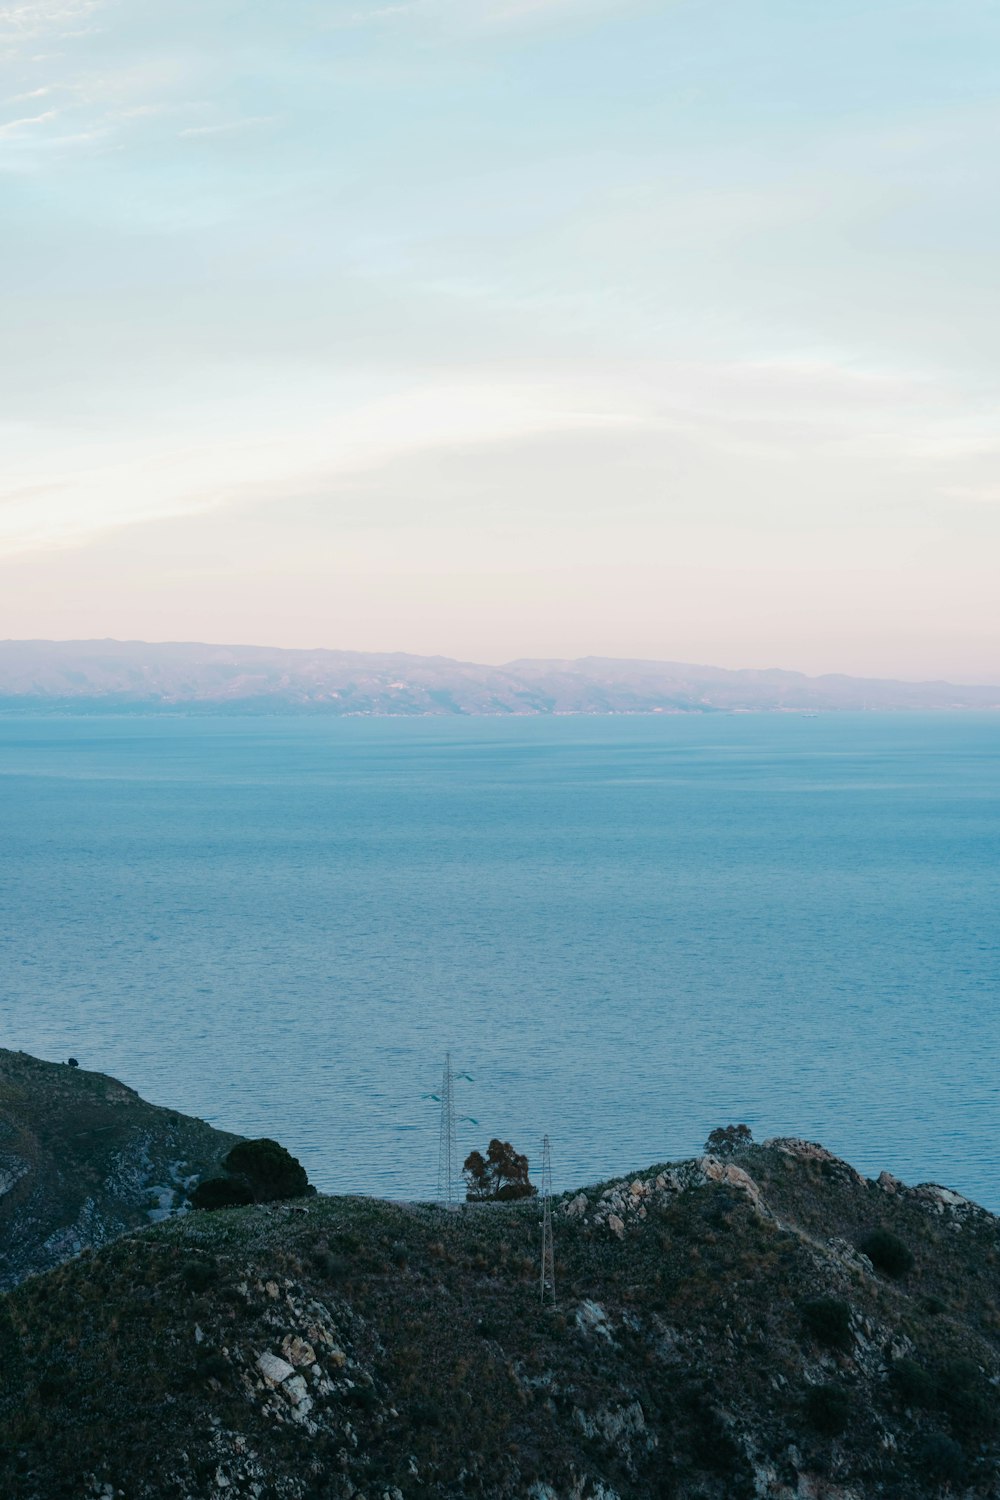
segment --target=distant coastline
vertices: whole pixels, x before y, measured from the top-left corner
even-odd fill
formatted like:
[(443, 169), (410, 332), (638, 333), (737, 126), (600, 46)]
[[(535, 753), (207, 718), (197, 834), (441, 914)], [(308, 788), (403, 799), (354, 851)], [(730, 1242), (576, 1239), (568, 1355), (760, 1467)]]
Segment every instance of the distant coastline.
[(100, 641), (0, 641), (0, 714), (263, 716), (298, 714), (349, 717), (478, 717), (607, 716), (748, 713), (1000, 711), (1000, 685), (958, 685), (940, 681), (912, 682), (831, 674), (813, 677), (780, 669), (737, 670), (694, 664), (595, 657), (574, 660), (522, 659), (498, 666), (402, 653), (372, 653), (184, 643)]

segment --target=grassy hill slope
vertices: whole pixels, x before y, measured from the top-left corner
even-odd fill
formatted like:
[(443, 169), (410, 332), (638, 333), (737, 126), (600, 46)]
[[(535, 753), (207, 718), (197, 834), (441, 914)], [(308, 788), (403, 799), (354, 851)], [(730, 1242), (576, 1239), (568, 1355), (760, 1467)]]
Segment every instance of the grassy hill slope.
[[(0, 1492), (31, 1500), (61, 1496), (185, 1500), (404, 1500), (411, 1496), (594, 1500), (671, 1497), (681, 1500), (912, 1500), (939, 1495), (1000, 1496), (1000, 1221), (947, 1191), (864, 1179), (819, 1147), (778, 1141), (725, 1160), (705, 1157), (563, 1197), (555, 1208), (558, 1305), (542, 1307), (538, 1291), (538, 1203), (443, 1208), (334, 1197), (184, 1216), (128, 1236), (20, 1286), (0, 1301)], [(891, 1276), (856, 1248), (880, 1228), (903, 1261)]]
[(29, 1273), (51, 1268), (85, 1247), (105, 1244), (127, 1230), (147, 1223), (182, 1201), (184, 1182), (212, 1174), (237, 1137), (216, 1130), (201, 1121), (146, 1103), (133, 1091), (109, 1076), (0, 1049), (0, 1288), (10, 1287)]

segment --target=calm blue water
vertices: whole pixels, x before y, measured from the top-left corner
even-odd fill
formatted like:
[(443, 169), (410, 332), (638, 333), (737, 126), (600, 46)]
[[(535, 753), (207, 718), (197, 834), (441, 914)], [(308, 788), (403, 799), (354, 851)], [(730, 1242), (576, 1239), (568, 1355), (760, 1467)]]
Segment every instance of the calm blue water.
[(1000, 715), (782, 717), (432, 720), (0, 719), (0, 1044), (110, 1072), (151, 1097), (240, 1132), (275, 1135), (301, 1156), (322, 1189), (432, 1196), (437, 1164), (436, 1088), (446, 1047), (474, 1080), (461, 1085), (461, 1152), (499, 1133), (533, 1156), (545, 1130), (553, 1137), (557, 1181), (566, 1187), (695, 1150), (715, 1124), (746, 1119), (759, 1137), (790, 1132), (821, 1140), (864, 1170), (945, 1182), (1000, 1210)]

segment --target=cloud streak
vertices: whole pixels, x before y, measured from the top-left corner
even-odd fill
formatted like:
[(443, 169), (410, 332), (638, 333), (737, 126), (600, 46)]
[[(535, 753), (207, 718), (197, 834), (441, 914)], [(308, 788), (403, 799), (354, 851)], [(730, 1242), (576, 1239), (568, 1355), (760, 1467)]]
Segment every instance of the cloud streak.
[(643, 0), (477, 0), (477, 4), (469, 4), (462, 0), (400, 0), (396, 3), (344, 10), (329, 17), (325, 24), (328, 29), (380, 28), (398, 23), (416, 24), (451, 33), (472, 33), (497, 29), (556, 23), (576, 23), (604, 14), (621, 14), (623, 10), (639, 8)]
[[(30, 482), (0, 495), (0, 556), (81, 543), (110, 530), (242, 503), (249, 496), (280, 505), (286, 494), (376, 471), (407, 456), (488, 447), (550, 433), (619, 429), (639, 424), (642, 415), (623, 409), (600, 410), (578, 387), (556, 391), (547, 386), (498, 384), (466, 377), (447, 383), (426, 384), (318, 417), (312, 426), (302, 425), (286, 410), (270, 436), (248, 441), (245, 435), (181, 447), (165, 447), (155, 436), (128, 448), (118, 443), (119, 460), (81, 450), (72, 456), (72, 467), (59, 474), (35, 472)], [(23, 455), (24, 470), (32, 472), (47, 440), (42, 432)]]
[(22, 0), (23, 3), (0, 5), (0, 47), (14, 48), (19, 44), (35, 43), (45, 39), (79, 36), (84, 24), (109, 5), (109, 0)]
[(258, 115), (184, 128), (178, 132), (178, 138), (183, 139), (224, 135), (237, 133), (272, 123), (278, 118), (273, 115)]
[(12, 120), (0, 125), (0, 138), (15, 136), (41, 125), (47, 124), (58, 117), (60, 111), (54, 110), (49, 110), (37, 115)]
[[(963, 501), (992, 501), (989, 489), (951, 485), (956, 464), (979, 459), (979, 433), (967, 430), (963, 448), (957, 395), (934, 381), (851, 369), (815, 358), (807, 362), (767, 361), (705, 365), (657, 366), (609, 381), (554, 369), (500, 382), (466, 370), (399, 388), (359, 404), (346, 403), (334, 390), (287, 391), (263, 408), (254, 438), (242, 432), (167, 446), (155, 435), (104, 451), (70, 453), (61, 473), (52, 473), (40, 459), (49, 444), (43, 431), (22, 447), (20, 483), (0, 499), (0, 556), (79, 544), (112, 530), (249, 503), (280, 510), (289, 496), (325, 490), (332, 494), (364, 475), (387, 474), (403, 462), (447, 462), (459, 455), (485, 478), (501, 452), (527, 452), (534, 443), (572, 439), (580, 444), (578, 483), (585, 485), (588, 443), (635, 444), (644, 464), (671, 475), (678, 461), (739, 472), (785, 476), (773, 504), (803, 503), (795, 488), (813, 468), (813, 492), (822, 498), (859, 459), (868, 466), (870, 486), (902, 465), (923, 474), (912, 504), (926, 504), (942, 493)], [(935, 440), (941, 445), (936, 463), (928, 457)]]

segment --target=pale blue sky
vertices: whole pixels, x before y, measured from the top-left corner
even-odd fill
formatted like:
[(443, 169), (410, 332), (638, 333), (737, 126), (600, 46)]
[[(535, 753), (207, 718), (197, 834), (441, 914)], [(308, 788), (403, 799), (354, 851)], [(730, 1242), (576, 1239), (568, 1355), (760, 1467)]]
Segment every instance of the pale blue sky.
[(160, 0), (0, 0), (0, 444), (0, 635), (114, 635), (433, 651), (482, 659), (595, 653), (1000, 681), (1000, 303), (996, 293), (1000, 207), (1000, 7), (992, 0), (719, 0), (400, 0), (394, 4)]

